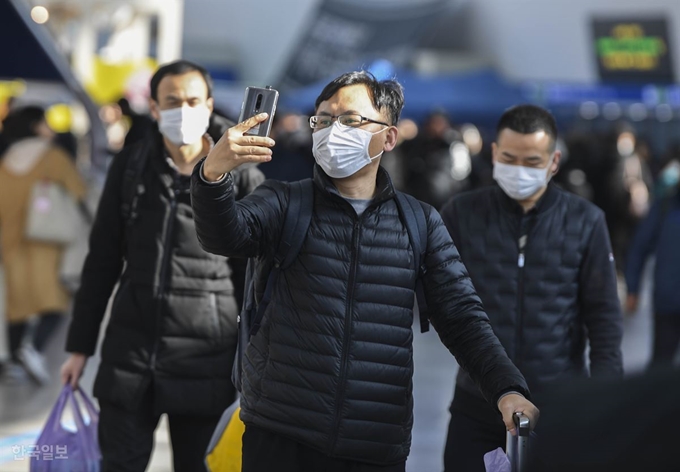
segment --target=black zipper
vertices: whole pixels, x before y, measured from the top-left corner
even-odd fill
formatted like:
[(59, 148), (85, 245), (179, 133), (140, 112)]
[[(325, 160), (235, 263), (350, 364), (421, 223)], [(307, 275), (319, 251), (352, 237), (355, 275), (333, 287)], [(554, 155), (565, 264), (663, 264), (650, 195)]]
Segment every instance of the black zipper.
[(343, 400), (344, 384), (346, 380), (347, 370), (347, 363), (349, 356), (349, 346), (351, 338), (352, 328), (352, 312), (354, 287), (358, 262), (360, 224), (361, 218), (355, 221), (353, 232), (353, 237), (350, 272), (348, 283), (348, 295), (346, 301), (346, 308), (344, 329), (343, 344), (341, 354), (340, 376), (337, 386), (333, 427), (329, 441), (329, 454), (333, 452), (339, 429), (341, 406)]
[[(523, 215), (520, 221), (520, 236), (518, 239), (518, 247), (519, 251), (517, 264), (518, 270), (517, 312), (516, 337), (516, 349), (514, 363), (518, 368), (521, 363), (523, 338), (524, 297), (524, 283), (526, 259), (526, 252), (528, 245), (529, 237), (535, 221), (536, 215)], [(526, 234), (523, 230), (525, 218), (530, 218), (526, 223)]]
[(157, 294), (157, 306), (155, 324), (154, 341), (150, 365), (151, 370), (155, 369), (158, 346), (160, 341), (161, 319), (163, 303), (165, 296), (168, 268), (172, 253), (173, 232), (177, 207), (177, 197), (180, 192), (177, 186), (177, 182), (175, 178), (174, 190), (171, 198), (170, 205), (169, 219), (165, 231), (159, 283)]
[(522, 333), (523, 317), (523, 303), (524, 295), (523, 297), (524, 285), (524, 275), (525, 257), (524, 248), (522, 248), (519, 253), (518, 260), (518, 283), (517, 306), (517, 313), (518, 313), (516, 329), (516, 348), (515, 363), (517, 367), (520, 362), (521, 347), (523, 339)]

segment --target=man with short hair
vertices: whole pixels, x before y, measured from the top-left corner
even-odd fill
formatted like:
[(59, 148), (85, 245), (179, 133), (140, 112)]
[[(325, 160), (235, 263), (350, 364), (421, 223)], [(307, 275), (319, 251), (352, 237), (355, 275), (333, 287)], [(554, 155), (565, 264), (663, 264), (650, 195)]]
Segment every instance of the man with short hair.
[[(559, 168), (560, 151), (556, 150), (557, 126), (550, 112), (536, 106), (522, 105), (507, 110), (498, 122), (496, 142), (492, 146), (495, 179), (498, 185), (455, 196), (442, 208), (442, 217), (464, 260), (497, 335), (509, 356), (526, 377), (534, 400), (540, 408), (545, 389), (553, 382), (588, 374), (585, 358), (586, 341), (590, 342), (590, 374), (594, 376), (620, 376), (622, 372), (622, 315), (617, 293), (615, 265), (603, 212), (586, 200), (563, 191), (549, 181)], [(499, 414), (487, 405), (466, 366), (461, 365), (451, 408), (451, 418), (445, 454), (445, 471), (484, 472), (483, 454), (505, 445), (505, 430)]]
[[(93, 391), (100, 404), (99, 441), (103, 458), (102, 471), (145, 471), (152, 452), (154, 433), (162, 413), (168, 416), (175, 471), (195, 472), (205, 470), (204, 457), (207, 446), (224, 409), (235, 400), (236, 393), (229, 376), (235, 355), (237, 306), (232, 274), (226, 258), (203, 252), (197, 240), (190, 201), (190, 174), (196, 162), (209, 153), (214, 140), (207, 132), (213, 106), (212, 83), (206, 69), (186, 61), (177, 61), (160, 67), (151, 79), (151, 112), (158, 124), (151, 134), (121, 152), (111, 164), (90, 238), (90, 250), (83, 271), (81, 287), (77, 294), (66, 349), (71, 355), (62, 368), (62, 381), (77, 385), (88, 357), (95, 352), (101, 322), (114, 287), (118, 283), (102, 348), (101, 361)], [(252, 165), (236, 174), (235, 191), (240, 197), (252, 190), (264, 177)]]
[[(413, 419), (412, 379), (413, 373), (412, 333), (414, 294), (420, 272), (430, 317), (444, 344), (469, 371), (493, 407), (501, 410), (508, 430), (513, 429), (512, 413), (522, 411), (536, 421), (539, 412), (527, 398), (528, 392), (522, 375), (510, 362), (492, 330), (455, 247), (438, 214), (431, 206), (414, 200), (427, 226), (425, 256), (418, 268), (408, 232), (399, 211), (397, 195), (385, 170), (379, 166), (382, 153), (393, 149), (397, 141), (397, 124), (403, 104), (403, 90), (395, 80), (379, 81), (367, 72), (349, 72), (330, 82), (317, 98), (315, 116), (311, 116), (315, 165), (313, 183), (313, 209), (305, 240), (294, 262), (279, 274), (258, 332), (250, 340), (243, 359), (241, 417), (246, 426), (243, 438), (243, 472), (297, 472), (306, 471), (403, 472), (410, 448)], [(270, 259), (281, 237), (287, 207), (292, 206), (290, 184), (270, 180), (237, 203), (233, 196), (233, 173), (241, 164), (271, 160), (271, 138), (243, 135), (267, 117), (263, 113), (229, 129), (201, 165), (196, 166), (192, 179), (192, 200), (200, 242), (209, 253)]]

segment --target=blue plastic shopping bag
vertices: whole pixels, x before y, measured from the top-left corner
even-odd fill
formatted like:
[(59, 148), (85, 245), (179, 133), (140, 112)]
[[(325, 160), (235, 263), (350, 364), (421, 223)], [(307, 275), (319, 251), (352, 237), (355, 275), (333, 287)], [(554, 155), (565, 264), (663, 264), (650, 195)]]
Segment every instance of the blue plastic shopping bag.
[[(74, 391), (70, 385), (65, 385), (37, 441), (36, 446), (37, 450), (31, 455), (30, 472), (99, 472), (101, 456), (99, 449), (97, 436), (98, 412), (93, 403), (79, 387)], [(75, 428), (65, 426), (62, 421), (64, 414), (69, 406)]]

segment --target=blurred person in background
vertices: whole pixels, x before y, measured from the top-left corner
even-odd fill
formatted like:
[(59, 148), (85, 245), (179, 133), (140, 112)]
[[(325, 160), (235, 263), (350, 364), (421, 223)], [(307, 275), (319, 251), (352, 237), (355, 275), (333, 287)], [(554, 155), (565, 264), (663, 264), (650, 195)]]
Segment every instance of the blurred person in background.
[(294, 113), (279, 110), (274, 119), (270, 136), (277, 142), (273, 151), (277, 158), (267, 163), (260, 164), (259, 168), (268, 179), (272, 179), (290, 182), (312, 177), (314, 159), (310, 151), (312, 138), (312, 134), (307, 121), (307, 117)]
[(554, 176), (553, 181), (562, 188), (575, 194), (589, 201), (593, 202), (593, 185), (590, 179), (592, 175), (591, 169), (596, 159), (596, 152), (592, 133), (583, 132), (578, 130), (570, 133), (566, 138), (565, 145), (570, 157), (567, 162), (560, 163), (560, 172)]
[(132, 108), (127, 98), (122, 97), (116, 102), (121, 111), (122, 117), (128, 121), (128, 129), (124, 141), (123, 147), (126, 147), (148, 137), (155, 129), (155, 122), (150, 115), (138, 113)]
[(408, 167), (404, 191), (423, 201), (439, 209), (450, 198), (456, 182), (451, 176), (452, 160), (451, 145), (455, 142), (462, 142), (462, 136), (452, 125), (448, 115), (442, 111), (434, 111), (425, 120), (417, 136), (413, 139), (403, 143), (400, 150), (405, 154)]
[(639, 152), (641, 141), (633, 127), (625, 123), (619, 123), (611, 134), (604, 140), (605, 144), (598, 167), (597, 178), (593, 181), (594, 201), (605, 213), (617, 270), (618, 291), (621, 302), (625, 301), (625, 283), (624, 272), (628, 247), (636, 227), (649, 210), (652, 181), (651, 172), (646, 161)]
[(678, 182), (680, 179), (680, 143), (670, 146), (663, 159), (660, 159), (657, 165), (659, 167), (654, 174), (655, 179), (654, 190), (654, 199), (662, 198), (676, 192)]
[(418, 133), (418, 126), (413, 120), (401, 118), (397, 125), (398, 131), (398, 140), (393, 150), (384, 152), (381, 158), (381, 164), (389, 174), (395, 189), (402, 191), (406, 191), (406, 184), (408, 176), (408, 161), (403, 149), (403, 143), (414, 139)]
[[(417, 278), (421, 276), (431, 320), (443, 343), (470, 372), (490, 405), (502, 412), (507, 430), (513, 430), (512, 413), (522, 410), (535, 421), (539, 413), (524, 395), (528, 395), (521, 373), (512, 365), (495, 336), (456, 249), (436, 210), (424, 203), (413, 201), (413, 214), (420, 204), (427, 247), (420, 271), (414, 264), (407, 227), (399, 215), (397, 196), (387, 172), (379, 165), (383, 152), (393, 149), (398, 139), (397, 125), (403, 104), (402, 86), (393, 80), (379, 81), (367, 71), (345, 73), (328, 84), (316, 100), (316, 114), (310, 118), (314, 153), (313, 207), (306, 239), (294, 263), (280, 275), (258, 332), (250, 340), (244, 357), (241, 417), (246, 426), (243, 438), (243, 472), (294, 471), (403, 472), (410, 449), (413, 420), (413, 306)], [(242, 165), (276, 159), (271, 138), (247, 136), (243, 133), (267, 118), (263, 113), (229, 129), (192, 176), (192, 201), (201, 245), (215, 254), (270, 258), (281, 234), (285, 212), (292, 207), (289, 184), (270, 180), (239, 202), (234, 201), (233, 173)]]
[(78, 139), (75, 134), (71, 131), (73, 120), (72, 108), (66, 103), (55, 103), (46, 109), (46, 119), (51, 129), (56, 133), (53, 142), (67, 152), (71, 159), (76, 162), (78, 155)]
[[(59, 280), (59, 266), (64, 247), (60, 245), (28, 240), (25, 231), (32, 190), (35, 184), (46, 179), (62, 186), (77, 200), (83, 200), (86, 190), (85, 185), (72, 161), (63, 150), (51, 143), (55, 133), (47, 126), (44, 109), (32, 106), (15, 109), (9, 113), (3, 123), (3, 133), (8, 145), (0, 163), (0, 246), (5, 273), (7, 302), (7, 313), (10, 354), (13, 362), (8, 369), (10, 376), (20, 376), (22, 367), (37, 383), (43, 384), (50, 380), (43, 353), (47, 343), (62, 319), (71, 299)], [(29, 326), (29, 322), (33, 317), (37, 318), (29, 339), (25, 339)]]
[(108, 150), (109, 154), (114, 155), (120, 151), (124, 146), (126, 135), (128, 131), (128, 124), (123, 118), (122, 110), (117, 103), (110, 103), (102, 105), (99, 109), (99, 117), (104, 125), (108, 142)]
[(680, 344), (680, 162), (673, 160), (668, 163), (659, 176), (666, 186), (666, 194), (655, 202), (646, 218), (639, 225), (629, 248), (625, 271), (628, 294), (626, 305), (628, 313), (633, 313), (637, 311), (643, 271), (649, 256), (654, 256), (656, 260), (653, 279), (653, 291), (654, 335), (652, 363), (667, 364), (672, 362)]
[[(509, 356), (526, 377), (533, 399), (540, 409), (545, 388), (552, 383), (566, 378), (589, 375), (585, 357), (586, 341), (590, 342), (590, 375), (595, 376), (622, 376), (622, 319), (616, 284), (616, 276), (605, 219), (602, 211), (587, 201), (560, 189), (549, 181), (559, 169), (561, 154), (556, 148), (557, 128), (554, 118), (547, 110), (531, 105), (522, 105), (507, 110), (498, 122), (496, 142), (492, 146), (494, 167), (493, 174), (498, 185), (454, 196), (442, 209), (442, 217), (467, 267), (494, 329)], [(506, 431), (501, 417), (485, 400), (465, 369), (461, 368), (458, 373), (445, 452), (445, 471), (484, 472), (483, 454), (505, 445)]]
[[(161, 66), (151, 79), (151, 113), (158, 124), (149, 135), (125, 149), (112, 160), (90, 238), (90, 250), (83, 269), (82, 284), (76, 296), (66, 346), (71, 355), (62, 368), (62, 382), (77, 385), (89, 356), (95, 354), (100, 328), (113, 289), (117, 285), (93, 391), (100, 404), (99, 441), (103, 458), (102, 471), (130, 472), (146, 470), (153, 448), (154, 432), (163, 413), (168, 416), (175, 472), (196, 472), (204, 470), (204, 453), (222, 413), (237, 397), (230, 377), (237, 341), (236, 321), (239, 309), (227, 258), (206, 253), (198, 244), (190, 202), (189, 177), (196, 162), (210, 151), (216, 139), (208, 134), (213, 103), (211, 78), (204, 68), (186, 61), (177, 61)], [(247, 194), (264, 179), (258, 169), (250, 165), (235, 173), (235, 188), (239, 198)], [(224, 120), (222, 132), (233, 123)]]

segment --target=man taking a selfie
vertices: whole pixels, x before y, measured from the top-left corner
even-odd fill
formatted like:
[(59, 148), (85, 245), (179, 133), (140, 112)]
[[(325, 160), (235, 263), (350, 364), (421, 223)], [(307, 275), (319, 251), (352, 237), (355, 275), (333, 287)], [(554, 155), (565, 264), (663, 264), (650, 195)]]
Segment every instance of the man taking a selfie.
[[(350, 72), (330, 81), (316, 101), (316, 113), (311, 119), (315, 165), (313, 183), (313, 211), (306, 237), (294, 263), (280, 273), (258, 333), (250, 339), (243, 362), (241, 417), (246, 426), (243, 442), (243, 472), (274, 470), (282, 472), (321, 470), (365, 472), (403, 472), (410, 448), (413, 419), (413, 300), (420, 273), (431, 321), (446, 346), (469, 372), (491, 405), (502, 413), (508, 431), (514, 428), (512, 413), (522, 411), (535, 422), (539, 413), (528, 398), (525, 379), (508, 358), (493, 332), (455, 247), (438, 213), (430, 206), (416, 201), (426, 229), (426, 250), (418, 268), (409, 235), (397, 205), (397, 195), (386, 172), (379, 166), (382, 153), (393, 149), (397, 141), (397, 124), (403, 104), (402, 87), (395, 81), (378, 81), (368, 72)], [(279, 241), (290, 197), (290, 184), (270, 180), (237, 203), (234, 198), (233, 172), (243, 164), (270, 161), (273, 139), (243, 135), (267, 117), (260, 114), (228, 130), (192, 175), (192, 201), (200, 243), (208, 252), (228, 256), (270, 258)]]

